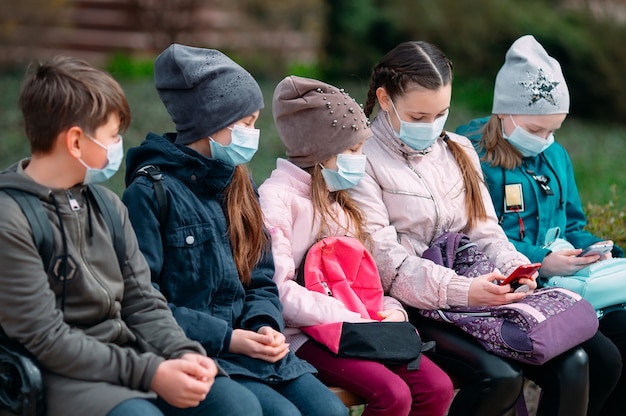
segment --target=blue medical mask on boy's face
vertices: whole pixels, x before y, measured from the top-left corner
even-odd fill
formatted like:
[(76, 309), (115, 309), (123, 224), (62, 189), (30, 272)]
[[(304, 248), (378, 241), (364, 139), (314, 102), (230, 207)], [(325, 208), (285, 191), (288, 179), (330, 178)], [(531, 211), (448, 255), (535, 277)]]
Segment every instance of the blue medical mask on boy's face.
[(502, 131), (503, 137), (521, 153), (523, 157), (534, 157), (541, 153), (554, 143), (554, 137), (553, 133), (550, 133), (547, 138), (543, 138), (530, 133), (516, 124), (512, 116), (510, 115), (512, 123), (515, 127), (512, 133), (507, 136), (504, 129), (503, 119), (502, 122)]
[(432, 123), (410, 122), (403, 121), (400, 117), (395, 107), (394, 103), (390, 101), (396, 115), (400, 123), (400, 128), (399, 132), (394, 132), (397, 137), (414, 150), (425, 150), (433, 144), (441, 134), (447, 120), (449, 112), (439, 117)]
[(118, 170), (124, 157), (123, 143), (122, 136), (118, 135), (119, 141), (108, 146), (104, 145), (94, 138), (88, 135), (85, 135), (99, 146), (107, 150), (107, 164), (102, 168), (95, 168), (89, 167), (80, 157), (78, 160), (86, 169), (85, 177), (82, 184), (97, 183), (104, 182), (111, 178)]
[(338, 154), (336, 163), (337, 167), (337, 171), (331, 169), (323, 168), (321, 172), (323, 176), (329, 191), (333, 192), (348, 189), (357, 185), (360, 181), (365, 173), (366, 161), (366, 155)]
[(250, 161), (258, 149), (260, 134), (260, 129), (249, 128), (239, 125), (234, 125), (234, 127), (229, 129), (231, 132), (231, 144), (224, 146), (217, 142), (210, 137), (210, 146), (212, 157), (234, 165), (244, 164)]

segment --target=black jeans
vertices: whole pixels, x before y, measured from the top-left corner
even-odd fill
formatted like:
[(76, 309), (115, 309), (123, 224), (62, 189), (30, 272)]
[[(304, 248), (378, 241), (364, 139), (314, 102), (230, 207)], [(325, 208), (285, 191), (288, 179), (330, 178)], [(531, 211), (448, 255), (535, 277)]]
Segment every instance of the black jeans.
[[(612, 370), (610, 375), (598, 375), (598, 377), (606, 376), (612, 378), (619, 378), (615, 387), (603, 407), (599, 415), (606, 416), (623, 416), (626, 409), (626, 376), (623, 375), (626, 361), (626, 310), (621, 309), (608, 313), (605, 317), (600, 320), (600, 331), (615, 344), (621, 358), (620, 362), (614, 358), (615, 354), (611, 351), (607, 351), (601, 346), (596, 347), (598, 355), (607, 361), (612, 361), (606, 365), (612, 365)], [(609, 386), (594, 386), (592, 383), (591, 388), (592, 392), (597, 389), (605, 389)], [(591, 361), (593, 355), (588, 352)], [(590, 349), (585, 345), (586, 350)], [(593, 369), (593, 362), (590, 368)]]
[(529, 378), (542, 388), (542, 394), (537, 415), (597, 415), (621, 374), (621, 361), (618, 350), (612, 342), (600, 333), (579, 347), (574, 348), (540, 366), (526, 364), (495, 355), (486, 351), (475, 339), (454, 326), (421, 317), (415, 310), (410, 310), (411, 320), (418, 328), (423, 339), (437, 341), (436, 350), (427, 354), (452, 378), (456, 388), (460, 389), (450, 408), (449, 416), (468, 415), (495, 416), (504, 414), (513, 407), (522, 390), (524, 377)]

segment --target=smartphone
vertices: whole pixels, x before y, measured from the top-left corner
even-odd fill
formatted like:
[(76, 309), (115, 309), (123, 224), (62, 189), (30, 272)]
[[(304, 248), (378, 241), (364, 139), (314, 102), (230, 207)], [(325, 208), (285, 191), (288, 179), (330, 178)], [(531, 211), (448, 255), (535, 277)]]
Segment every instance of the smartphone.
[(583, 250), (578, 256), (581, 257), (593, 255), (603, 255), (609, 252), (613, 249), (613, 243), (609, 241), (603, 241), (592, 244)]
[(522, 278), (531, 278), (534, 273), (541, 268), (541, 263), (533, 263), (531, 264), (526, 264), (522, 265), (517, 268), (504, 280), (499, 285), (513, 284)]

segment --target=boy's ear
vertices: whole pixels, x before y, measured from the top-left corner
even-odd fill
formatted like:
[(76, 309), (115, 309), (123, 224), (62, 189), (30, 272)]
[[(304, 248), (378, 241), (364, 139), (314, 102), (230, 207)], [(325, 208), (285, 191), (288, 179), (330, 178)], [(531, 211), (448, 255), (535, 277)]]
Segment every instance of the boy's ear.
[(83, 134), (81, 127), (74, 126), (65, 131), (66, 132), (61, 133), (63, 142), (66, 147), (67, 151), (74, 157), (78, 159), (82, 157), (81, 144), (80, 139)]

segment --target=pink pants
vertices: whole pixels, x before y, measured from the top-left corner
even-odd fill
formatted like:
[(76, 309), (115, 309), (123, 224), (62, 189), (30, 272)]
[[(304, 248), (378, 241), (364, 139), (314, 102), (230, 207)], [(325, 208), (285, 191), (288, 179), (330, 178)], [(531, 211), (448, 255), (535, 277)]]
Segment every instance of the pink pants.
[(312, 364), (318, 371), (318, 378), (326, 384), (341, 387), (365, 399), (366, 406), (362, 416), (401, 416), (405, 415), (416, 416), (432, 416), (445, 415), (453, 398), (453, 385), (447, 374), (422, 354), (419, 370), (407, 370), (405, 365), (385, 365), (375, 361), (336, 357), (325, 348), (309, 340), (297, 350), (296, 355)]

